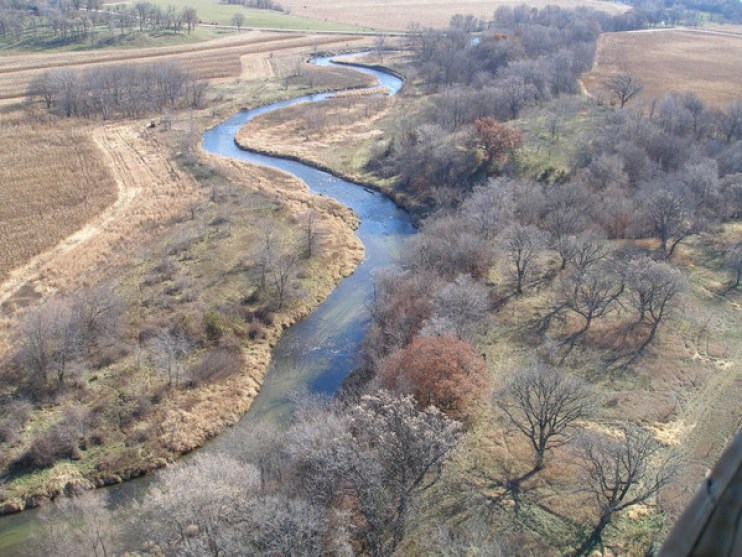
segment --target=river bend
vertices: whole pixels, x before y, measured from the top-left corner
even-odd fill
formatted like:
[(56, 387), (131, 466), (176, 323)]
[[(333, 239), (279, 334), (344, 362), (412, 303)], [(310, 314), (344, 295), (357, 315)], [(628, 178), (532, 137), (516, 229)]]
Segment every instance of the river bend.
[[(412, 222), (407, 212), (399, 208), (386, 196), (296, 161), (264, 155), (241, 149), (235, 144), (235, 134), (257, 116), (296, 104), (322, 101), (337, 93), (323, 93), (288, 100), (241, 112), (206, 132), (203, 137), (203, 148), (206, 152), (284, 171), (304, 181), (313, 193), (333, 198), (354, 210), (362, 220), (357, 233), (365, 248), (365, 259), (351, 276), (343, 280), (327, 299), (306, 318), (290, 327), (283, 335), (272, 352), (272, 362), (258, 396), (248, 412), (238, 424), (197, 452), (243, 452), (245, 448), (235, 447), (236, 433), (266, 423), (283, 423), (290, 416), (294, 395), (303, 392), (334, 394), (356, 363), (369, 324), (368, 305), (372, 298), (374, 273), (392, 264), (408, 236), (414, 233)], [(0, 519), (0, 553), (5, 557), (22, 557), (29, 554), (24, 549), (25, 542), (38, 524), (37, 511), (30, 510)], [(116, 508), (126, 514), (132, 500), (143, 498), (156, 478), (156, 474), (107, 489)], [(392, 95), (402, 89), (403, 81), (392, 74), (375, 69), (347, 63), (343, 66), (371, 75)], [(315, 58), (312, 62), (321, 66), (335, 65), (334, 59), (353, 57), (348, 56)]]

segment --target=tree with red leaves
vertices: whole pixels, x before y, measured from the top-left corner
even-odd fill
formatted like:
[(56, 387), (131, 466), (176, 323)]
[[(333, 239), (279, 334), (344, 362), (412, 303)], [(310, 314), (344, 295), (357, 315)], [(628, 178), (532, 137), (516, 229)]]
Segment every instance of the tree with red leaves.
[(484, 150), (487, 158), (487, 162), (490, 168), (494, 165), (502, 162), (514, 151), (522, 147), (524, 140), (524, 136), (523, 132), (516, 130), (498, 122), (493, 116), (487, 116), (479, 119), (474, 123), (481, 146)]
[(396, 351), (388, 357), (381, 370), (380, 376), (383, 387), (393, 392), (412, 395), (423, 408), (433, 404), (450, 417), (460, 420), (465, 420), (472, 410), (472, 402), (482, 394), (485, 382), (485, 361), (471, 344), (453, 335), (441, 335), (443, 336), (417, 337), (407, 346)]

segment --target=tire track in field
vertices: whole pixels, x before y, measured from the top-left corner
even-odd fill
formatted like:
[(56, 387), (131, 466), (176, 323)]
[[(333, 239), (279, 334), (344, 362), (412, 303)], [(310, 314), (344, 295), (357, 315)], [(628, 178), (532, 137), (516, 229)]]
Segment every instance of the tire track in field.
[(91, 282), (100, 277), (106, 269), (116, 265), (131, 256), (132, 248), (146, 238), (169, 218), (177, 214), (198, 198), (198, 188), (190, 176), (178, 173), (166, 158), (167, 151), (159, 145), (154, 132), (146, 131), (143, 122), (133, 124), (101, 127), (94, 131), (93, 138), (112, 170), (117, 185), (117, 200), (85, 226), (59, 243), (53, 248), (35, 257), (23, 266), (11, 272), (9, 279), (0, 285), (0, 305), (12, 305), (13, 297), (28, 286), (41, 295), (51, 293), (62, 287), (72, 289)]

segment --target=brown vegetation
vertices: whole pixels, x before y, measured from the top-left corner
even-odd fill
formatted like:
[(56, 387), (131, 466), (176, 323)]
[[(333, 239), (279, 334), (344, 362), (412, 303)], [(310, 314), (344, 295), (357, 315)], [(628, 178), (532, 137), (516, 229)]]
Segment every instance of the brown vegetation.
[(583, 81), (589, 92), (596, 97), (607, 96), (602, 82), (612, 74), (624, 72), (635, 76), (644, 85), (643, 98), (661, 97), (672, 91), (692, 91), (706, 103), (720, 108), (737, 98), (742, 87), (742, 36), (701, 30), (650, 30), (637, 32), (605, 33), (599, 38), (595, 69), (584, 76)]
[(310, 106), (299, 105), (257, 118), (251, 124), (240, 131), (236, 138), (239, 145), (248, 148), (267, 149), (272, 152), (290, 155), (341, 171), (363, 181), (364, 176), (360, 166), (363, 162), (358, 156), (360, 146), (380, 136), (382, 132), (374, 126), (390, 109), (397, 101), (381, 95), (344, 95)]
[(450, 417), (461, 421), (467, 419), (477, 399), (482, 397), (485, 390), (485, 362), (472, 345), (451, 334), (447, 335), (415, 338), (409, 345), (389, 355), (380, 372), (383, 387), (393, 392), (413, 395), (418, 404), (424, 408), (433, 405)]
[[(183, 210), (197, 198), (193, 180), (176, 169), (169, 160), (156, 135), (146, 130), (144, 122), (137, 125), (115, 125), (96, 129), (87, 141), (95, 151), (91, 151), (91, 159), (108, 166), (105, 172), (112, 174), (118, 189), (116, 201), (103, 213), (85, 215), (89, 222), (78, 220), (77, 227), (86, 224), (59, 245), (15, 269), (0, 290), (0, 300), (7, 303), (20, 292), (31, 290), (46, 293), (62, 287), (69, 289), (101, 277), (110, 267), (128, 258), (132, 248), (139, 241), (150, 236), (154, 230), (172, 216)], [(40, 182), (37, 188), (49, 186), (44, 182)], [(37, 200), (50, 198), (41, 195)], [(59, 132), (63, 138), (67, 132)], [(65, 138), (65, 149), (69, 146)]]

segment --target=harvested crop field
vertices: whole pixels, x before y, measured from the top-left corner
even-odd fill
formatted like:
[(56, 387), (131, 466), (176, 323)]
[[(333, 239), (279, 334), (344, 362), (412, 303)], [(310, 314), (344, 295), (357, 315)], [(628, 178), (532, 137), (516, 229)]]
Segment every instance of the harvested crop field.
[(0, 254), (0, 280), (7, 278), (9, 271), (54, 245), (81, 227), (89, 220), (116, 200), (116, 184), (96, 145), (85, 130), (67, 130), (45, 126), (41, 129), (23, 126), (17, 129), (4, 130), (0, 137), (0, 234), (3, 244)]
[(238, 77), (242, 71), (242, 57), (252, 54), (279, 52), (300, 49), (306, 50), (345, 47), (361, 41), (368, 41), (367, 37), (336, 35), (309, 35), (293, 33), (279, 33), (249, 32), (204, 42), (170, 47), (56, 54), (52, 55), (21, 55), (4, 58), (0, 67), (0, 99), (19, 99), (26, 96), (29, 84), (34, 77), (52, 68), (63, 67), (83, 67), (115, 63), (135, 63), (168, 60), (180, 61), (199, 78), (208, 79)]
[[(43, 217), (58, 201), (59, 179), (54, 180), (50, 167), (39, 164), (38, 168), (45, 168), (47, 180), (28, 182), (28, 177), (18, 172), (21, 191), (25, 184), (39, 184), (25, 195), (37, 200), (35, 204), (28, 202), (40, 222), (49, 221), (49, 229), (56, 233), (55, 240), (46, 242), (43, 247), (52, 247), (27, 262), (23, 259), (14, 262), (17, 266), (0, 288), (0, 302), (11, 307), (25, 303), (28, 292), (43, 294), (63, 287), (70, 290), (99, 278), (107, 270), (127, 259), (133, 245), (149, 236), (169, 219), (195, 200), (198, 194), (194, 181), (174, 168), (154, 134), (147, 132), (143, 122), (103, 127), (80, 137), (75, 149), (87, 144), (89, 158), (101, 171), (94, 183), (105, 183), (110, 190), (108, 202), (67, 223), (65, 214), (57, 218)], [(56, 159), (70, 161), (70, 132), (60, 132), (60, 150)], [(81, 174), (68, 173), (70, 184), (78, 185)], [(77, 195), (83, 199), (87, 188), (78, 186)], [(55, 186), (53, 195), (43, 190)], [(12, 229), (15, 225), (12, 221), (6, 224)]]
[(643, 98), (660, 97), (671, 91), (693, 91), (706, 103), (716, 106), (722, 106), (738, 97), (742, 86), (742, 35), (738, 35), (739, 28), (730, 27), (727, 32), (721, 29), (705, 30), (658, 30), (643, 32), (605, 33), (599, 39), (596, 67), (582, 79), (589, 93), (598, 97), (606, 95), (600, 83), (608, 75), (618, 72), (627, 72), (638, 78), (644, 85)]
[[(288, 0), (280, 3), (290, 9), (291, 14), (340, 23), (360, 25), (382, 30), (404, 31), (409, 24), (415, 22), (425, 26), (446, 27), (454, 14), (471, 14), (477, 17), (491, 19), (498, 6), (505, 5), (516, 6), (523, 3), (519, 0), (466, 0), (454, 2), (442, 0)], [(607, 1), (595, 0), (535, 0), (528, 2), (528, 6), (543, 7), (550, 4), (566, 8), (585, 6), (611, 13), (620, 13), (627, 10), (626, 6)]]

